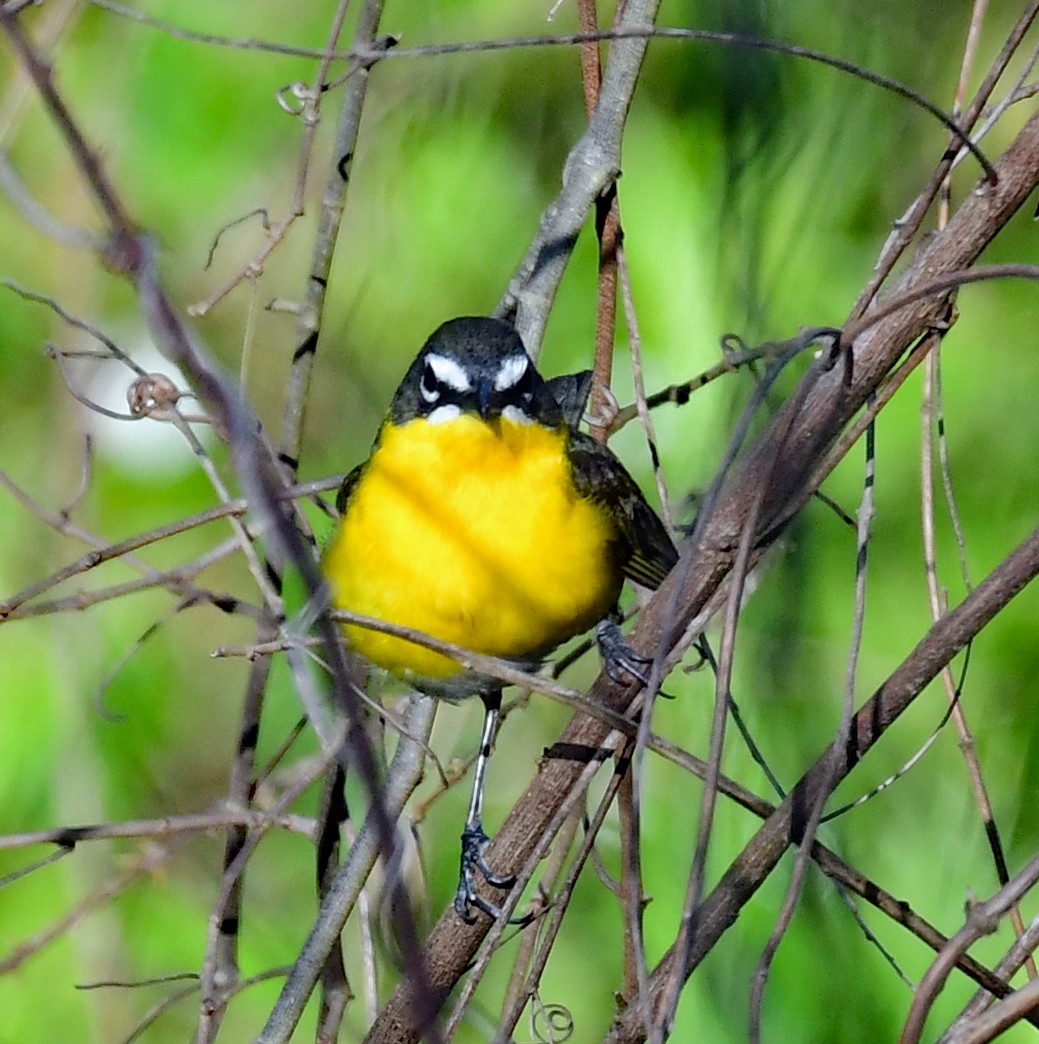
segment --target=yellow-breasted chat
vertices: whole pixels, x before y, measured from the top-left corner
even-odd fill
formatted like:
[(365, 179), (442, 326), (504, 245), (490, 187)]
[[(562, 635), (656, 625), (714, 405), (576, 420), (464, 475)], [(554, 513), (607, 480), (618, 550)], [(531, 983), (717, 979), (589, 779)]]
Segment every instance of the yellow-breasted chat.
[[(543, 380), (515, 330), (505, 322), (485, 317), (462, 317), (445, 322), (427, 340), (398, 387), (368, 459), (347, 476), (336, 500), (342, 519), (324, 554), (323, 565), (336, 607), (412, 628), (479, 653), (504, 658), (532, 670), (560, 643), (594, 626), (607, 671), (619, 678), (624, 671), (639, 678), (644, 660), (627, 647), (617, 625), (617, 600), (625, 577), (655, 589), (678, 558), (666, 530), (622, 464), (610, 450), (577, 429), (589, 386), (586, 374)], [(454, 907), (468, 921), (474, 906), (495, 917), (497, 909), (474, 891), (473, 874), (476, 869), (495, 887), (509, 887), (512, 879), (496, 874), (483, 858), (489, 839), (482, 826), (483, 783), (497, 725), (502, 683), (464, 669), (452, 658), (401, 638), (345, 624), (346, 640), (356, 652), (433, 696), (450, 700), (479, 695), (487, 710), (469, 812), (462, 838), (461, 874)]]

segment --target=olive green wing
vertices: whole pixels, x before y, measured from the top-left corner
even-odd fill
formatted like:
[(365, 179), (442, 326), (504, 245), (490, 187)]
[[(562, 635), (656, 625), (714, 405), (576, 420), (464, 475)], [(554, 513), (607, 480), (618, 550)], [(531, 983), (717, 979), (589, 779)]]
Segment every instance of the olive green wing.
[(624, 575), (638, 584), (656, 589), (677, 561), (678, 554), (663, 524), (619, 459), (605, 446), (579, 431), (571, 431), (568, 451), (575, 486), (581, 496), (605, 507), (616, 525), (621, 541), (621, 561)]

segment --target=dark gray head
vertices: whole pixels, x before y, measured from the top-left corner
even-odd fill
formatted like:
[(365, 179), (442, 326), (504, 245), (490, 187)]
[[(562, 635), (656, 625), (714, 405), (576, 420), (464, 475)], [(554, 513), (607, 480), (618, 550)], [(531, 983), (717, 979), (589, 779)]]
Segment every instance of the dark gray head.
[(390, 412), (391, 420), (398, 425), (421, 416), (438, 424), (470, 411), (486, 419), (503, 417), (518, 423), (536, 422), (554, 428), (563, 424), (563, 415), (552, 393), (533, 365), (518, 334), (510, 324), (488, 317), (461, 317), (444, 322), (428, 339), (403, 379), (392, 401)]

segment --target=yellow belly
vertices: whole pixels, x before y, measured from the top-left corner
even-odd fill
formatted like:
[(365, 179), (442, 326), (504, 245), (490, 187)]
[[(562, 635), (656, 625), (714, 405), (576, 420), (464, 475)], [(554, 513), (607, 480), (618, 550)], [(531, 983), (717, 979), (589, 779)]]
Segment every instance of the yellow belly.
[[(342, 523), (323, 559), (336, 606), (413, 628), (484, 654), (513, 658), (536, 658), (598, 621), (615, 603), (623, 579), (612, 548), (617, 534), (607, 513), (574, 491), (562, 433), (503, 420), (490, 425), (469, 414), (436, 426), (422, 419), (386, 427), (351, 497)], [(359, 627), (344, 628), (350, 645), (377, 665), (406, 676), (446, 679), (461, 670), (454, 660), (411, 643)]]

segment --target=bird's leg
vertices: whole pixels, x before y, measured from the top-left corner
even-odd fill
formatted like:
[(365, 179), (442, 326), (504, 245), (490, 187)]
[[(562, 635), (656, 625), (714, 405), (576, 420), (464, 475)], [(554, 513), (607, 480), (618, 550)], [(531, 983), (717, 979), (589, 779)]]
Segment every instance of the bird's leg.
[(646, 657), (637, 652), (628, 645), (614, 616), (606, 616), (596, 624), (595, 634), (603, 661), (604, 668), (611, 679), (618, 684), (625, 685), (633, 678), (647, 685), (650, 677), (646, 668), (652, 664), (652, 658)]
[(470, 907), (475, 907), (495, 919), (501, 911), (477, 893), (473, 882), (474, 870), (478, 870), (487, 882), (497, 888), (510, 888), (515, 882), (515, 876), (497, 874), (486, 861), (485, 853), (491, 839), (483, 829), (482, 816), (486, 772), (498, 725), (501, 700), (501, 689), (482, 697), (485, 707), (485, 715), (479, 751), (474, 772), (473, 788), (466, 822), (461, 837), (461, 861), (459, 882), (454, 901), (454, 907), (459, 916), (468, 923), (476, 921)]

